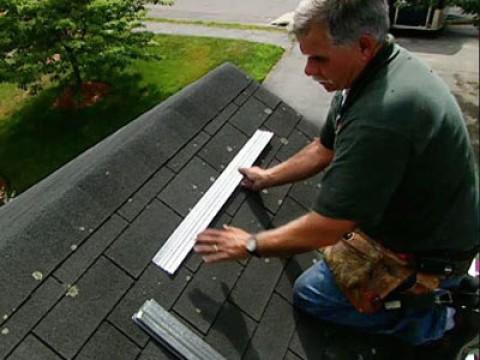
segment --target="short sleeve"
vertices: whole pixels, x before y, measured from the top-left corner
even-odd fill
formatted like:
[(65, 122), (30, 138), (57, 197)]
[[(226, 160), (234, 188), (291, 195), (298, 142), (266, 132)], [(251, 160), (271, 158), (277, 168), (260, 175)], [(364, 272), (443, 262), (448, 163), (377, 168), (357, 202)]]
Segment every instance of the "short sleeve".
[(326, 121), (324, 125), (321, 130), (320, 136), (320, 140), (322, 144), (322, 145), (331, 150), (333, 150), (334, 146), (335, 138), (334, 121), (332, 120), (330, 116), (328, 116)]
[(333, 151), (335, 140), (335, 119), (337, 115), (341, 101), (341, 97), (340, 93), (336, 93), (331, 102), (329, 111), (324, 125), (321, 130), (320, 135), (320, 140), (323, 146)]
[(323, 215), (334, 218), (354, 221), (361, 226), (375, 226), (380, 222), (392, 196), (402, 181), (411, 151), (410, 141), (404, 136), (393, 131), (369, 126), (356, 126), (352, 123), (351, 126), (344, 128), (338, 136), (335, 146), (335, 154), (332, 162), (325, 172), (317, 198), (314, 204), (314, 210)]

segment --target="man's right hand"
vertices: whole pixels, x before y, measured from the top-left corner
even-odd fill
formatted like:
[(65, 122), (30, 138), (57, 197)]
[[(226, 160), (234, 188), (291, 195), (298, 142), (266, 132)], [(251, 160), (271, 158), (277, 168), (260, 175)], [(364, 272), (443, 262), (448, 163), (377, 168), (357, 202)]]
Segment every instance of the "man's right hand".
[(256, 166), (254, 167), (244, 168), (240, 168), (239, 171), (244, 177), (240, 184), (244, 187), (252, 191), (258, 191), (270, 186), (270, 180), (271, 180), (269, 175), (268, 170)]

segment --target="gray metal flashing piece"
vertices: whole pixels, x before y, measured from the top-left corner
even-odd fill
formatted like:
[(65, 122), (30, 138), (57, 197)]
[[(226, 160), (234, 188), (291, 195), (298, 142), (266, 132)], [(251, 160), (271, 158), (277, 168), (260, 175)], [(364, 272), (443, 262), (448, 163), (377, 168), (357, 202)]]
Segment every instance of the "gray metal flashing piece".
[(255, 133), (237, 154), (218, 178), (173, 233), (157, 253), (153, 259), (154, 263), (172, 275), (178, 268), (190, 251), (194, 245), (197, 234), (205, 229), (210, 223), (241, 181), (243, 177), (238, 170), (241, 167), (247, 167), (251, 166), (272, 138), (273, 132), (258, 130)]
[(192, 360), (225, 360), (225, 358), (193, 332), (167, 311), (154, 300), (150, 299), (145, 302), (139, 310), (132, 318), (140, 327), (156, 340), (167, 348), (173, 354), (179, 359)]

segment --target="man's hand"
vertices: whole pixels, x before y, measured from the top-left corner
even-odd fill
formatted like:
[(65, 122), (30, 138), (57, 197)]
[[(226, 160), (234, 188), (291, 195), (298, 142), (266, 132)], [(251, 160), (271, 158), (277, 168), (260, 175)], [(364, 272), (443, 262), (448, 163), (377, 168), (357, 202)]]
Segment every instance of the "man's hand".
[(247, 257), (246, 244), (247, 240), (250, 236), (250, 234), (242, 229), (230, 226), (224, 225), (222, 229), (207, 229), (197, 235), (194, 251), (202, 255), (203, 260), (208, 263), (229, 260), (242, 259)]
[(239, 171), (244, 177), (240, 184), (244, 187), (250, 190), (254, 191), (258, 191), (270, 186), (269, 182), (270, 178), (267, 170), (256, 166), (254, 167), (244, 168), (240, 168)]

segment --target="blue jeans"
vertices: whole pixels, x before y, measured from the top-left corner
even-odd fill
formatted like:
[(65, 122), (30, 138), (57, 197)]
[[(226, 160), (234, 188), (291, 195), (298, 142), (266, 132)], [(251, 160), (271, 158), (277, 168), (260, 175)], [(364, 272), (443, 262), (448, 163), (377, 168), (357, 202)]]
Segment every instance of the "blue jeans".
[[(418, 309), (404, 308), (397, 310), (381, 310), (373, 314), (360, 313), (355, 309), (338, 288), (328, 266), (323, 260), (308, 268), (296, 281), (294, 287), (294, 305), (301, 310), (317, 318), (343, 325), (354, 327), (360, 330), (373, 333), (388, 334), (400, 337), (406, 342), (416, 345), (435, 340), (441, 338), (446, 331), (447, 315), (447, 306), (437, 306), (427, 309)], [(447, 288), (459, 283), (461, 278), (453, 278), (441, 284), (441, 288)]]

